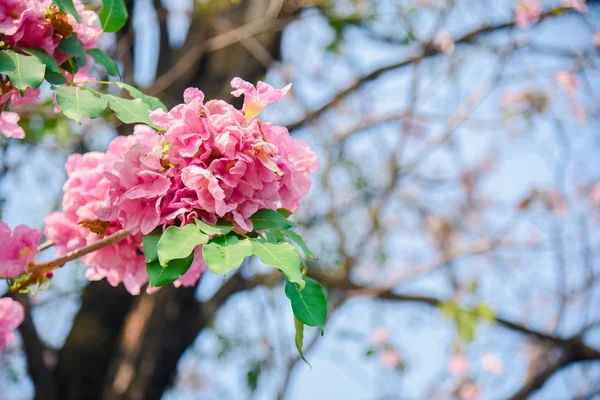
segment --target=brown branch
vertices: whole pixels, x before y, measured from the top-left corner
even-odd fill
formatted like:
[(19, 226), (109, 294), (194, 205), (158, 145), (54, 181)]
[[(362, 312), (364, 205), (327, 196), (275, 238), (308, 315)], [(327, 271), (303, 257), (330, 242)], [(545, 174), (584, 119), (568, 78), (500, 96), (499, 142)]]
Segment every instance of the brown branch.
[[(386, 72), (401, 68), (434, 56), (441, 54), (441, 50), (437, 48), (430, 43), (425, 43), (422, 47), (422, 52), (418, 55), (398, 63), (380, 68), (357, 80), (351, 85), (339, 93), (332, 99), (320, 107), (308, 113), (305, 118), (292, 124), (288, 124), (287, 127), (290, 131), (315, 120), (332, 106), (356, 90), (367, 82), (375, 80)], [(472, 42), (480, 36), (500, 30), (516, 26), (514, 22), (508, 22), (502, 24), (490, 26), (485, 26), (471, 32), (455, 40), (455, 44), (463, 44)], [(537, 23), (538, 23), (549, 17), (571, 10), (570, 8), (559, 7), (546, 12), (541, 15)]]
[(29, 267), (29, 272), (34, 273), (45, 270), (59, 268), (68, 262), (76, 259), (100, 249), (114, 244), (124, 239), (131, 234), (125, 230), (121, 230), (92, 244), (91, 244), (70, 252), (65, 255), (49, 261), (37, 263), (31, 263)]

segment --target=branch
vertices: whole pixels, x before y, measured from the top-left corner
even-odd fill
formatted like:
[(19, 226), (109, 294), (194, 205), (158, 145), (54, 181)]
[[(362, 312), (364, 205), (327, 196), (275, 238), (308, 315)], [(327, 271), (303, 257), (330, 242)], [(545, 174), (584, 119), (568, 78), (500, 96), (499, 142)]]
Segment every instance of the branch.
[[(332, 99), (314, 111), (307, 113), (304, 119), (286, 126), (290, 131), (315, 120), (321, 115), (330, 107), (344, 98), (367, 82), (374, 80), (386, 72), (407, 66), (439, 54), (441, 54), (441, 50), (429, 43), (424, 43), (421, 54), (398, 63), (380, 68), (361, 78), (339, 93)], [(480, 36), (485, 34), (504, 29), (514, 27), (515, 23), (513, 21), (497, 25), (489, 26), (485, 26), (469, 33), (455, 40), (455, 44), (462, 44), (472, 42)], [(572, 9), (567, 7), (559, 7), (546, 12), (541, 15), (537, 23), (549, 17), (558, 15)]]
[(59, 268), (68, 262), (76, 259), (95, 251), (112, 245), (124, 239), (130, 235), (129, 231), (121, 230), (92, 244), (91, 244), (70, 252), (65, 255), (49, 261), (38, 263), (31, 263), (29, 267), (29, 272), (33, 273), (40, 272), (45, 270)]

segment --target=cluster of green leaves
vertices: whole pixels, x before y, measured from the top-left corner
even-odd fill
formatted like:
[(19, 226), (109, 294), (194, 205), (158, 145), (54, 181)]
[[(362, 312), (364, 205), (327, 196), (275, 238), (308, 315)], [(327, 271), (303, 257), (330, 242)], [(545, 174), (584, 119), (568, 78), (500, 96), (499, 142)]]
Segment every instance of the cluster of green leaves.
[(471, 309), (461, 308), (455, 301), (449, 301), (438, 304), (438, 306), (445, 318), (454, 320), (457, 328), (457, 332), (460, 339), (468, 343), (473, 341), (475, 337), (476, 325), (479, 320), (482, 320), (488, 323), (494, 323), (496, 319), (495, 312), (488, 306), (482, 303), (480, 303)]
[(306, 265), (298, 249), (301, 249), (306, 257), (313, 258), (314, 254), (308, 247), (302, 237), (290, 229), (295, 225), (286, 217), (290, 214), (285, 210), (277, 210), (261, 209), (250, 217), (255, 231), (244, 234), (236, 233), (232, 224), (226, 221), (220, 221), (214, 226), (196, 218), (193, 223), (182, 226), (170, 226), (163, 232), (161, 227), (143, 238), (143, 243), (149, 282), (152, 287), (159, 287), (173, 282), (186, 273), (191, 266), (194, 258), (194, 250), (198, 245), (202, 245), (202, 253), (208, 267), (213, 273), (225, 275), (228, 271), (238, 269), (246, 257), (257, 256), (263, 264), (277, 268), (282, 272), (286, 280), (285, 293), (290, 300), (295, 319), (296, 335), (296, 345), (303, 359), (302, 345), (304, 325), (318, 327), (323, 335), (327, 311), (327, 302), (323, 289), (319, 283), (305, 276)]
[[(29, 48), (7, 49), (0, 51), (0, 73), (9, 77), (12, 85), (23, 93), (27, 88), (37, 89), (45, 80), (51, 84), (51, 89), (55, 94), (58, 107), (66, 117), (80, 123), (83, 116), (95, 118), (101, 115), (108, 106), (123, 123), (142, 123), (151, 125), (148, 112), (160, 108), (166, 110), (166, 106), (156, 97), (149, 96), (134, 87), (121, 82), (89, 82), (89, 84), (112, 84), (129, 93), (132, 99), (126, 99), (110, 94), (104, 94), (88, 87), (85, 82), (69, 82), (64, 73), (74, 74), (87, 64), (88, 56), (105, 69), (108, 75), (120, 78), (120, 73), (117, 63), (108, 55), (98, 48), (86, 50), (77, 34), (73, 33), (68, 37), (62, 38), (57, 48), (58, 51), (70, 57), (59, 66), (54, 58), (43, 49), (37, 48)], [(127, 9), (123, 0), (102, 0), (102, 7), (99, 13), (102, 29), (106, 32), (115, 32), (122, 28), (128, 19)], [(78, 21), (82, 21), (71, 0), (54, 0), (54, 4), (58, 6), (61, 11), (73, 15)]]

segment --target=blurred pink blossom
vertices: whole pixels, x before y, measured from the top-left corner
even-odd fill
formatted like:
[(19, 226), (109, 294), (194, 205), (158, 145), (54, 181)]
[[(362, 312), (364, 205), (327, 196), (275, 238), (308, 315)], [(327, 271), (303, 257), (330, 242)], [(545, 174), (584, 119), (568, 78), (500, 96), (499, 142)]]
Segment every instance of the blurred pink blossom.
[(400, 355), (398, 353), (395, 349), (387, 349), (382, 352), (380, 357), (380, 361), (385, 368), (392, 368), (396, 367), (400, 365), (401, 361)]
[(572, 8), (577, 11), (582, 12), (587, 12), (588, 8), (586, 4), (586, 0), (562, 0), (562, 4), (566, 7), (568, 7)]
[(445, 54), (452, 54), (455, 49), (455, 44), (451, 37), (449, 33), (445, 31), (440, 31), (435, 34), (434, 40), (434, 44)]
[(23, 322), (24, 316), (24, 310), (21, 304), (8, 297), (0, 298), (0, 353), (11, 344), (15, 337), (14, 330)]
[(500, 358), (495, 354), (487, 352), (489, 353), (484, 353), (481, 359), (481, 365), (484, 371), (494, 374), (499, 375), (503, 374), (505, 369), (504, 364)]
[(459, 391), (459, 395), (461, 400), (477, 400), (481, 397), (482, 393), (480, 388), (473, 382), (469, 381), (463, 383)]
[(539, 19), (542, 13), (542, 8), (540, 3), (536, 0), (521, 0), (517, 6), (515, 10), (515, 21), (516, 25), (522, 27), (526, 27), (535, 22)]
[(21, 139), (25, 137), (25, 131), (18, 124), (20, 117), (17, 113), (8, 111), (3, 111), (0, 115), (0, 132), (8, 138), (12, 138)]
[(451, 375), (460, 375), (464, 374), (468, 371), (469, 365), (469, 360), (464, 354), (459, 352), (460, 353), (454, 353), (451, 357), (449, 361), (447, 366), (448, 370)]
[(371, 337), (372, 342), (376, 344), (383, 344), (387, 342), (389, 338), (389, 336), (388, 331), (384, 328), (378, 328), (372, 332)]

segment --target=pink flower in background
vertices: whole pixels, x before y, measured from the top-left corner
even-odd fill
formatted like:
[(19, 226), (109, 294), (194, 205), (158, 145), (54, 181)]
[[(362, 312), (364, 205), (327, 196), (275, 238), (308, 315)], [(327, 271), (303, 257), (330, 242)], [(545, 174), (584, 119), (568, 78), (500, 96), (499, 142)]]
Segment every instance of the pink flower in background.
[(595, 47), (600, 48), (600, 32), (595, 32), (593, 36), (593, 42)]
[(389, 338), (389, 334), (385, 328), (380, 328), (375, 330), (374, 330), (371, 335), (371, 339), (373, 343), (378, 344), (383, 344), (387, 342)]
[(573, 98), (576, 96), (576, 92), (578, 87), (578, 81), (576, 76), (574, 72), (568, 71), (561, 71), (557, 73), (555, 78), (558, 85), (567, 95), (569, 97)]
[(504, 364), (500, 358), (496, 355), (491, 353), (484, 353), (481, 359), (481, 365), (483, 370), (490, 373), (494, 374), (499, 375), (503, 374), (505, 370)]
[(458, 393), (461, 400), (477, 400), (481, 398), (482, 394), (481, 390), (474, 382), (468, 381), (461, 385), (460, 389)]
[(20, 117), (17, 113), (8, 111), (3, 111), (0, 115), (0, 132), (8, 138), (12, 138), (21, 139), (25, 137), (25, 131), (18, 124)]
[(454, 353), (450, 359), (447, 366), (448, 370), (451, 375), (460, 375), (464, 374), (468, 371), (469, 365), (469, 361), (467, 357), (462, 353)]
[(38, 252), (38, 244), (41, 238), (41, 233), (39, 230), (30, 228), (25, 225), (20, 225), (16, 227), (12, 233), (8, 225), (4, 222), (0, 222), (0, 278), (12, 278), (27, 272), (28, 264), (33, 261)]
[(23, 95), (21, 95), (20, 91), (13, 87), (13, 88), (1, 96), (0, 97), (0, 104), (3, 104), (10, 100), (10, 106), (16, 106), (25, 105), (33, 103), (39, 98), (40, 89), (33, 89), (29, 87), (25, 89)]
[(434, 44), (445, 54), (452, 54), (455, 49), (455, 44), (451, 37), (449, 33), (445, 31), (440, 31), (435, 34), (434, 40)]
[(586, 0), (562, 0), (562, 4), (566, 7), (570, 7), (579, 12), (587, 12), (588, 8), (586, 4)]
[(542, 9), (541, 5), (538, 0), (521, 0), (517, 6), (515, 10), (515, 21), (516, 25), (522, 27), (526, 27), (535, 22), (539, 19), (542, 13)]
[(235, 89), (231, 94), (237, 97), (244, 95), (244, 102), (242, 110), (247, 120), (254, 118), (257, 115), (267, 106), (272, 103), (277, 102), (290, 90), (291, 84), (288, 85), (281, 89), (276, 89), (269, 85), (261, 81), (257, 82), (256, 89), (252, 84), (237, 77), (231, 81), (231, 86)]
[(399, 353), (394, 349), (387, 349), (382, 352), (382, 353), (380, 357), (380, 360), (382, 364), (385, 368), (393, 368), (399, 366), (401, 362), (401, 359)]
[(4, 351), (13, 341), (15, 337), (14, 330), (24, 321), (24, 310), (21, 304), (12, 299), (7, 297), (8, 298), (0, 298), (0, 352)]

